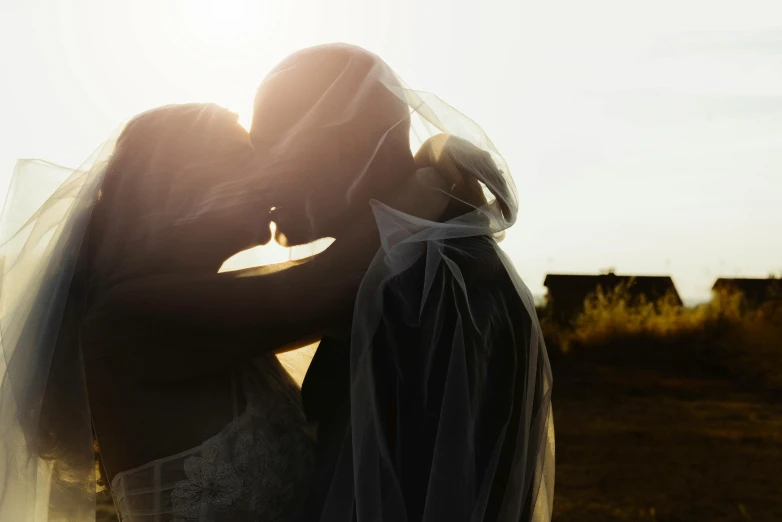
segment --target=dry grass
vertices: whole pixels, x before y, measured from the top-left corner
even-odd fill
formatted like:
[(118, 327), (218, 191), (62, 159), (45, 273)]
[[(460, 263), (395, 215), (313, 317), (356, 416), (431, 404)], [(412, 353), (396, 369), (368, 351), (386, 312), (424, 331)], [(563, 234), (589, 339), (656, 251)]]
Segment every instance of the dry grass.
[(630, 350), (640, 345), (653, 346), (657, 349), (686, 350), (709, 359), (744, 380), (753, 382), (765, 388), (782, 390), (782, 301), (774, 300), (752, 307), (747, 306), (746, 301), (740, 293), (716, 292), (711, 302), (694, 308), (679, 307), (672, 295), (657, 301), (630, 300), (626, 287), (620, 286), (613, 293), (599, 290), (585, 300), (583, 312), (568, 326), (557, 324), (544, 311), (541, 320), (547, 342), (564, 354), (572, 352), (621, 345)]
[(782, 305), (769, 303), (749, 308), (740, 294), (717, 294), (712, 303), (696, 308), (680, 308), (665, 300), (654, 303), (630, 301), (622, 288), (611, 294), (598, 293), (586, 300), (584, 312), (567, 328), (553, 323), (543, 310), (541, 316), (554, 372), (553, 404), (557, 434), (557, 475), (553, 522), (733, 522), (782, 520), (782, 485), (777, 471), (782, 468), (782, 409), (779, 400), (782, 383)]

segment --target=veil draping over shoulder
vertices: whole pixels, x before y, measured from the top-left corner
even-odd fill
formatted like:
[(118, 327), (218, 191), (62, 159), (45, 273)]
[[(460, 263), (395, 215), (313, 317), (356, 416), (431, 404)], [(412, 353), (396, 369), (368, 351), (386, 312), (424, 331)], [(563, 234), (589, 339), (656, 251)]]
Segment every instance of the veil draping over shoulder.
[[(336, 183), (348, 178), (345, 206), (366, 197), (370, 176), (374, 184), (399, 182), (403, 171), (387, 173), (382, 165), (394, 163), (397, 145), (436, 157), (442, 153), (464, 177), (451, 188), (446, 222), (430, 222), (400, 211), (372, 198), (371, 203), (382, 245), (365, 275), (356, 300), (348, 357), (321, 370), (335, 382), (307, 390), (310, 374), (304, 379), (304, 402), (345, 381), (349, 417), (336, 445), (333, 468), (316, 479), (314, 510), (306, 520), (338, 521), (428, 521), (549, 520), (552, 506), (554, 440), (550, 405), (551, 371), (532, 296), (495, 240), (515, 222), (519, 205), (516, 189), (505, 162), (480, 127), (434, 95), (409, 89), (382, 59), (358, 47), (330, 45), (301, 50), (276, 67), (261, 86), (291, 94), (277, 96), (287, 119), (270, 110), (265, 115), (285, 130), (277, 140), (267, 137), (270, 150), (284, 150), (292, 143), (329, 143), (328, 151), (342, 160), (332, 163), (301, 149), (293, 149), (313, 186), (309, 204), (317, 207), (318, 180)], [(440, 150), (432, 137), (449, 134), (453, 147)], [(321, 349), (312, 363), (318, 365)]]
[[(337, 522), (366, 521), (404, 522), (420, 512), (424, 521), (550, 520), (553, 490), (554, 442), (550, 403), (551, 373), (531, 294), (495, 240), (517, 220), (517, 191), (504, 160), (479, 126), (435, 96), (409, 89), (381, 59), (356, 47), (332, 45), (347, 58), (292, 125), (281, 128), (277, 138), (265, 148), (258, 169), (244, 179), (215, 185), (202, 199), (186, 204), (192, 215), (229, 209), (238, 199), (257, 198), (260, 191), (275, 190), (277, 184), (296, 183), (309, 192), (308, 206), (318, 205), (318, 184), (349, 179), (345, 209), (365, 200), (374, 213), (382, 245), (369, 268), (356, 298), (349, 355), (350, 422), (332, 481), (326, 489), (320, 521)], [(92, 429), (77, 328), (84, 298), (79, 291), (79, 259), (106, 168), (117, 140), (114, 135), (81, 169), (71, 170), (36, 161), (19, 162), (1, 219), (0, 340), (2, 344), (0, 403), (0, 519), (24, 522), (95, 520), (95, 473)], [(430, 137), (446, 133), (473, 145), (469, 153), (449, 152), (465, 178), (463, 186), (476, 186), (482, 193), (479, 206), (462, 199), (459, 186), (450, 192), (456, 209), (445, 223), (426, 221), (367, 197), (367, 176), (382, 175), (390, 188), (399, 181), (381, 167), (400, 142), (411, 157)], [(399, 465), (400, 454), (387, 436), (387, 381), (425, 383), (431, 371), (442, 372), (434, 381), (445, 383), (439, 390), (428, 389), (404, 397), (406, 411), (427, 411), (437, 416), (442, 427), (435, 437), (422, 505), (414, 507)], [(66, 413), (46, 411), (47, 385), (68, 396), (67, 424), (75, 431), (67, 461), (40, 452), (41, 416)], [(298, 65), (295, 54), (270, 75), (268, 82)], [(416, 323), (422, 333), (412, 342), (398, 332)], [(391, 327), (391, 309), (404, 316), (399, 328)], [(50, 378), (50, 367), (73, 369)]]

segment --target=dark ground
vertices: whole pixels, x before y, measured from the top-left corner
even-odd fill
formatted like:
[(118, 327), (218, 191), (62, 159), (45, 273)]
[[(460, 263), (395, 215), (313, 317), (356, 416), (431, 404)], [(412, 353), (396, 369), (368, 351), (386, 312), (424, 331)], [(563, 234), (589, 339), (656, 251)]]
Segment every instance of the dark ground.
[(782, 521), (782, 402), (780, 396), (737, 381), (725, 372), (681, 351), (617, 346), (571, 355), (559, 355), (551, 349), (554, 384), (553, 401), (556, 435), (556, 474), (554, 506), (554, 522), (641, 521), (673, 522)]

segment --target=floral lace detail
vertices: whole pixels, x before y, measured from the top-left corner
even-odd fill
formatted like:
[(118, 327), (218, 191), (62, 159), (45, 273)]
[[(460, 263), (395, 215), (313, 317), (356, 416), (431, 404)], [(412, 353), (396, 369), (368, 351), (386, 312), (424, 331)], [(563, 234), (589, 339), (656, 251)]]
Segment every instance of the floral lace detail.
[(180, 482), (172, 493), (173, 510), (175, 515), (185, 520), (208, 520), (213, 509), (219, 511), (227, 511), (242, 495), (242, 480), (230, 464), (210, 462), (202, 457), (190, 457), (185, 462), (184, 467), (187, 480)]
[(171, 495), (174, 522), (215, 522), (245, 520), (248, 515), (254, 521), (288, 521), (295, 511), (298, 498), (306, 493), (314, 460), (313, 442), (308, 433), (304, 421), (280, 405), (269, 405), (262, 411), (254, 410), (232, 431), (203, 443), (201, 455), (188, 457), (184, 463), (185, 480), (177, 483)]
[(293, 499), (295, 487), (292, 483), (283, 481), (281, 476), (274, 471), (284, 467), (284, 458), (285, 452), (281, 451), (278, 443), (274, 448), (265, 434), (260, 434), (257, 443), (249, 433), (242, 433), (234, 446), (234, 457), (237, 469), (243, 475), (246, 488), (246, 493), (248, 500), (248, 509), (253, 513), (260, 515), (265, 515), (271, 520), (278, 519)]
[(131, 522), (287, 522), (296, 518), (302, 500), (308, 493), (314, 461), (314, 443), (301, 407), (299, 391), (273, 356), (241, 368), (242, 385), (246, 401), (246, 409), (217, 434), (196, 447), (117, 474), (111, 483), (120, 521)]

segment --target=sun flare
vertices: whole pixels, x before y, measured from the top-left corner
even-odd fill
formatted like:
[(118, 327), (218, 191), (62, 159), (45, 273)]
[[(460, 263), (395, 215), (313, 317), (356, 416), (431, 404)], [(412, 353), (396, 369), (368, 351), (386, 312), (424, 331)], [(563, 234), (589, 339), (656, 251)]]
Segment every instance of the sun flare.
[(227, 272), (282, 263), (290, 261), (296, 261), (322, 253), (334, 242), (334, 238), (322, 238), (307, 244), (287, 247), (279, 243), (276, 238), (276, 223), (270, 222), (270, 229), (272, 238), (268, 243), (240, 252), (225, 261), (218, 272)]
[(223, 47), (235, 49), (252, 44), (266, 28), (267, 12), (266, 2), (255, 0), (231, 0), (220, 2), (209, 0), (197, 0), (188, 2), (187, 9), (182, 12), (182, 26), (195, 37), (193, 41), (199, 42), (212, 49)]
[[(334, 242), (334, 238), (322, 238), (308, 244), (291, 247), (285, 247), (276, 240), (276, 224), (272, 221), (269, 226), (273, 237), (267, 244), (252, 248), (238, 253), (225, 261), (219, 272), (227, 272), (300, 260), (309, 257), (322, 253)], [(295, 350), (277, 354), (277, 359), (296, 383), (301, 386), (307, 370), (317, 348), (318, 343), (314, 343)]]

